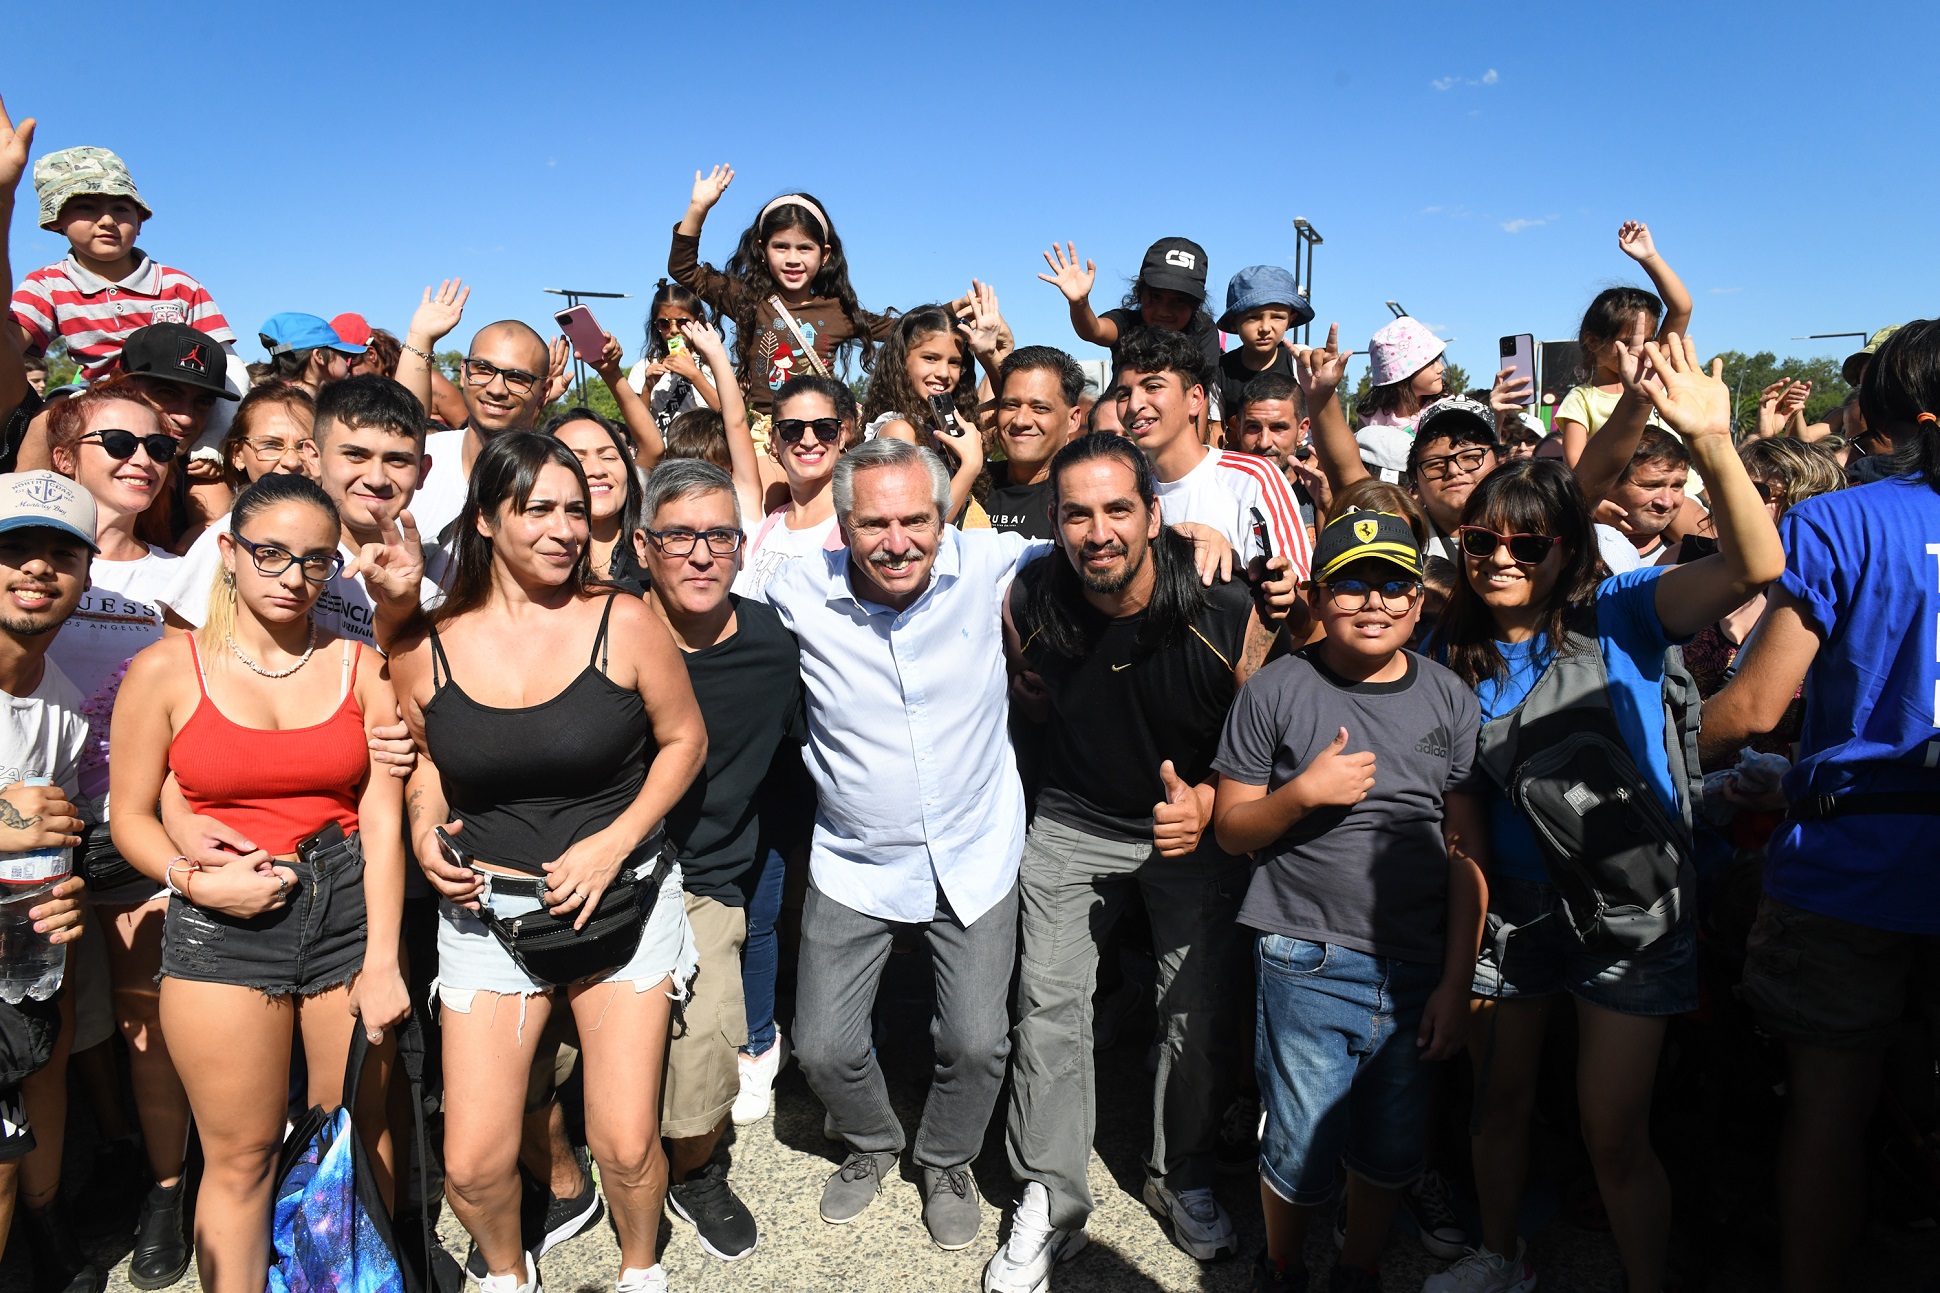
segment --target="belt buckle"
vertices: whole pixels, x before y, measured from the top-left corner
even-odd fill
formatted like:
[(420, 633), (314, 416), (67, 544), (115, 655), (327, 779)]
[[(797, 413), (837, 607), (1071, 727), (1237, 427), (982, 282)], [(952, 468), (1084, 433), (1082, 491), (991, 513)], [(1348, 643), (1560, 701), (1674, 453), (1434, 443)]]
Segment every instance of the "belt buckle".
[(1836, 811), (1836, 796), (1828, 793), (1816, 796), (1813, 801), (1815, 814), (1819, 819), (1824, 820), (1834, 818)]
[(475, 866), (471, 869), (482, 885), (479, 895), (480, 904), (488, 907), (492, 904), (493, 894), (492, 873), (481, 868)]

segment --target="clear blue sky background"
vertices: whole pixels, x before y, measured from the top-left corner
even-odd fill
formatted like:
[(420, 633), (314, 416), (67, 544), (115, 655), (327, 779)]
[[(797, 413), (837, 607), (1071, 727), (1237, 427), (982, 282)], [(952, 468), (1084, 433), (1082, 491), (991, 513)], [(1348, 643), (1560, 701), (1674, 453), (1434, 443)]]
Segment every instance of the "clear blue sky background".
[[(595, 311), (633, 352), (696, 166), (729, 160), (739, 175), (702, 240), (715, 264), (766, 198), (800, 186), (823, 198), (848, 246), (860, 299), (873, 309), (950, 297), (977, 275), (994, 283), (1020, 340), (1078, 347), (1056, 290), (1036, 280), (1044, 247), (1069, 238), (1099, 265), (1098, 309), (1114, 304), (1153, 238), (1184, 233), (1208, 248), (1216, 307), (1232, 271), (1255, 262), (1292, 263), (1294, 215), (1321, 230), (1314, 302), (1360, 350), (1394, 298), (1454, 341), (1449, 354), (1477, 377), (1492, 369), (1498, 334), (1570, 335), (1595, 290), (1639, 278), (1614, 241), (1621, 220), (1643, 218), (1697, 299), (1693, 331), (1703, 348), (1844, 355), (1851, 342), (1791, 342), (1792, 335), (1869, 329), (1940, 310), (1940, 177), (1934, 133), (1940, 20), (1926, 4), (1468, 5), (660, 5), (248, 6), (9, 6), (0, 52), (0, 90), (14, 116), (40, 119), (34, 154), (85, 142), (121, 152), (154, 212), (143, 246), (205, 281), (245, 340), (275, 311), (360, 312), (400, 333), (421, 286), (457, 274), (474, 286), (459, 346), (477, 325), (510, 314), (551, 330), (549, 286), (635, 292)], [(16, 273), (59, 258), (65, 240), (38, 230), (25, 192), (10, 235)]]

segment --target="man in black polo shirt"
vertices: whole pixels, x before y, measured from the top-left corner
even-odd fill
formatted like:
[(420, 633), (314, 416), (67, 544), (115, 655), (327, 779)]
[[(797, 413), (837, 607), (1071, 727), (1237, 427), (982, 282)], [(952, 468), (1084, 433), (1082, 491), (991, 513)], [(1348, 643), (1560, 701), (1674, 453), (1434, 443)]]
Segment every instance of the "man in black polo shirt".
[(996, 429), (1006, 456), (999, 481), (990, 491), (986, 507), (993, 528), (1021, 533), (1032, 539), (1052, 538), (1050, 464), (1055, 454), (1078, 432), (1083, 416), (1078, 406), (1084, 383), (1083, 372), (1069, 354), (1049, 346), (1029, 346), (1011, 352), (998, 368)]
[(1214, 1048), (1239, 935), (1235, 919), (1249, 864), (1220, 851), (1205, 830), (1214, 789), (1210, 760), (1239, 686), (1264, 660), (1272, 642), (1242, 581), (1204, 586), (1195, 571), (1190, 540), (1163, 527), (1151, 466), (1136, 445), (1120, 436), (1090, 435), (1069, 443), (1051, 463), (1056, 536), (1064, 552), (1019, 574), (1006, 612), (1022, 649), (1012, 668), (1041, 679), (1046, 743), (1042, 783), (1021, 866), (1022, 947), (1008, 1132), (1012, 1170), (1027, 1185), (1008, 1242), (988, 1263), (983, 1288), (991, 1293), (1036, 1290), (1053, 1265), (1081, 1251), (1092, 1200), (1085, 1178), (1094, 1127), (1092, 1042), (1086, 1008), (1096, 980), (1099, 938), (1124, 909), (1130, 879), (1142, 888), (1151, 919), (1165, 1032), (1154, 1096), (1155, 1134), (1143, 1198), (1186, 1251), (1205, 1261), (1236, 1247), (1231, 1221), (1211, 1195), (1218, 1113)]
[(747, 931), (745, 885), (757, 862), (760, 833), (758, 791), (783, 740), (802, 741), (806, 734), (799, 644), (770, 605), (730, 594), (743, 535), (732, 478), (702, 460), (668, 459), (653, 472), (643, 493), (644, 540), (640, 555), (652, 581), (649, 600), (679, 644), (709, 734), (706, 768), (667, 816), (668, 833), (679, 849), (687, 911), (700, 964), (683, 1014), (684, 1026), (669, 1047), (660, 1132), (669, 1144), (669, 1209), (694, 1227), (703, 1249), (731, 1261), (754, 1249), (758, 1237), (755, 1220), (727, 1183), (728, 1157), (718, 1146), (740, 1087), (738, 1049), (748, 1041), (740, 955)]

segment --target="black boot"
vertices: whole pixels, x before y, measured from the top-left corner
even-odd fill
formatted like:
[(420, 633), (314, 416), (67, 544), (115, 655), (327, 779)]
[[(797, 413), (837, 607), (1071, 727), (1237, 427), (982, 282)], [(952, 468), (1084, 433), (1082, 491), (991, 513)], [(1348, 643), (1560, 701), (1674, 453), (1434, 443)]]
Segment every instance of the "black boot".
[(186, 1171), (172, 1187), (157, 1185), (150, 1189), (143, 1204), (129, 1266), (129, 1281), (137, 1290), (154, 1290), (164, 1288), (177, 1282), (187, 1270), (192, 1251), (187, 1229), (188, 1177)]
[(43, 1208), (21, 1207), (18, 1212), (25, 1218), (34, 1264), (34, 1293), (98, 1293), (106, 1283), (101, 1273), (82, 1251), (65, 1203), (58, 1197)]

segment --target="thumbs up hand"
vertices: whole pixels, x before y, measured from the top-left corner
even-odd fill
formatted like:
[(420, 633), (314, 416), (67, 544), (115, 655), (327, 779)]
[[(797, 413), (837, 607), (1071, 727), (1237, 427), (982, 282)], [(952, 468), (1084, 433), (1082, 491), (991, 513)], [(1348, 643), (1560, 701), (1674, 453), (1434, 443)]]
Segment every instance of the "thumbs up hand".
[(1349, 738), (1348, 730), (1342, 726), (1335, 738), (1295, 780), (1299, 801), (1309, 809), (1324, 806), (1351, 806), (1365, 799), (1375, 783), (1376, 757), (1370, 750), (1350, 755), (1343, 753)]
[(1188, 855), (1196, 850), (1211, 815), (1211, 788), (1191, 786), (1179, 778), (1172, 762), (1168, 760), (1161, 764), (1160, 774), (1167, 798), (1154, 807), (1154, 840), (1162, 857), (1176, 857)]

